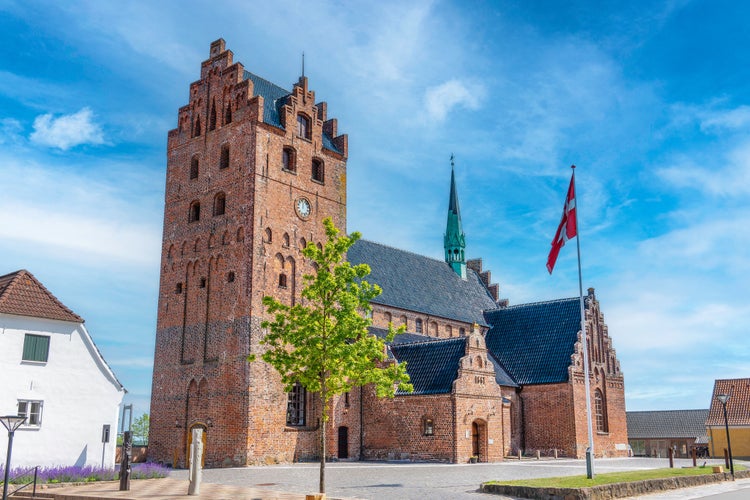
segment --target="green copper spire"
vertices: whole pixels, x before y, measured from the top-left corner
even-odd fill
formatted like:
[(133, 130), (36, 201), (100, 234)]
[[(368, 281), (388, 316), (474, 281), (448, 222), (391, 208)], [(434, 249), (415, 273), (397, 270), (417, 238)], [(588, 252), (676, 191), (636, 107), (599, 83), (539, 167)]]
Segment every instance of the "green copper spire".
[(452, 153), (451, 158), (451, 179), (449, 201), (446, 230), (444, 237), (445, 260), (458, 275), (465, 280), (466, 277), (465, 244), (465, 236), (462, 230), (460, 211), (455, 183), (454, 164), (454, 157)]

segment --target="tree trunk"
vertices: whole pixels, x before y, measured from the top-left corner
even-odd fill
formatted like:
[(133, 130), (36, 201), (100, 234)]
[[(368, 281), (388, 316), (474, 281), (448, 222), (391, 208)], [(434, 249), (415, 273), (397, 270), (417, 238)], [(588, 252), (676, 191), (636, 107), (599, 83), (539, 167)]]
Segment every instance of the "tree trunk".
[(320, 455), (320, 466), (319, 489), (319, 493), (325, 493), (325, 474), (326, 452), (326, 444), (327, 412), (327, 394), (325, 380), (321, 385), (322, 389), (321, 393), (322, 405), (321, 432)]

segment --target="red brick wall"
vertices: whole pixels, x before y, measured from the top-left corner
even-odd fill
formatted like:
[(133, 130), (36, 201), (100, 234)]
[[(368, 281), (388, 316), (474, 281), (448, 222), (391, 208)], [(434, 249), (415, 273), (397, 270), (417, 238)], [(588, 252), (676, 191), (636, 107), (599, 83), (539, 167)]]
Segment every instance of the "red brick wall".
[[(307, 79), (301, 79), (281, 112), (285, 130), (263, 124), (263, 98), (254, 95), (253, 81), (243, 79), (244, 69), (224, 47), (223, 40), (212, 43), (210, 58), (201, 64), (201, 79), (191, 84), (189, 104), (178, 110), (178, 128), (169, 132), (163, 243), (151, 410), (150, 459), (185, 465), (188, 429), (197, 423), (206, 426), (206, 466), (223, 466), (294, 460), (316, 455), (319, 425), (314, 421), (304, 429), (286, 427), (286, 397), (277, 374), (262, 361), (246, 362), (249, 353), (261, 354), (263, 307), (260, 300), (267, 294), (288, 302), (299, 296), (302, 274), (312, 270), (301, 254), (302, 241), (324, 242), (321, 220), (330, 215), (338, 227), (346, 231), (345, 193), (347, 136), (337, 136), (336, 121), (327, 119), (325, 103), (315, 104), (314, 92), (307, 90)], [(282, 170), (282, 148), (291, 146), (296, 152), (296, 172)], [(311, 138), (297, 137), (297, 112), (306, 114), (311, 120)], [(322, 131), (325, 127), (344, 154), (335, 153), (322, 148)], [(310, 179), (313, 157), (324, 163), (325, 177), (322, 183)], [(303, 220), (294, 209), (301, 196), (310, 201), (311, 215)], [(217, 193), (226, 195), (225, 214), (212, 213)], [(189, 222), (190, 204), (200, 202), (200, 219)], [(198, 158), (199, 176), (191, 180), (190, 170), (193, 157)], [(229, 147), (229, 167), (221, 168), (222, 147)], [(287, 287), (279, 286), (279, 273), (287, 274)], [(211, 130), (212, 109), (216, 109), (216, 128)], [(225, 120), (227, 106), (231, 108), (231, 123)], [(200, 135), (195, 134), (195, 124), (200, 121)], [(315, 400), (311, 397), (310, 412), (315, 411)]]

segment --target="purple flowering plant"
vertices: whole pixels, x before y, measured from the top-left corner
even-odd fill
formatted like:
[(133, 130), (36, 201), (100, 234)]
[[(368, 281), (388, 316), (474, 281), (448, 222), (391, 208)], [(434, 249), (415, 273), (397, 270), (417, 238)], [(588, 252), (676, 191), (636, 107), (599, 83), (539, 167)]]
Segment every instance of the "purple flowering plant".
[[(50, 467), (39, 467), (37, 474), (37, 483), (91, 482), (96, 481), (111, 481), (119, 479), (119, 473), (116, 469), (87, 466), (52, 466)], [(169, 468), (153, 463), (145, 463), (131, 464), (131, 479), (141, 479), (162, 478), (167, 476)], [(34, 482), (34, 468), (27, 468), (19, 467), (11, 469), (9, 483), (14, 484), (24, 484)], [(4, 477), (4, 465), (0, 465), (0, 478)]]

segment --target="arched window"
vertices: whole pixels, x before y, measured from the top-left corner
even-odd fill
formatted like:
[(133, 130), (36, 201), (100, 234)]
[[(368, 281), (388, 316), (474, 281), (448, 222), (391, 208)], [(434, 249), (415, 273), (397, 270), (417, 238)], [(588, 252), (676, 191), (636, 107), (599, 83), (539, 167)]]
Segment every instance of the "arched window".
[(603, 395), (600, 389), (596, 389), (594, 393), (594, 400), (596, 424), (597, 432), (607, 432), (607, 425), (606, 412)]
[(287, 278), (286, 274), (282, 273), (280, 274), (279, 275), (278, 284), (279, 288), (287, 288)]
[(324, 166), (323, 162), (319, 159), (316, 158), (312, 160), (312, 169), (311, 176), (314, 181), (320, 182), (324, 182)]
[(198, 201), (193, 201), (190, 206), (189, 213), (189, 222), (194, 222), (200, 220), (200, 202)]
[(385, 323), (391, 323), (392, 321), (392, 315), (390, 312), (386, 312), (383, 314)]
[(423, 435), (427, 436), (431, 436), (434, 435), (434, 422), (432, 418), (426, 418), (426, 416), (423, 420)]
[(403, 314), (400, 318), (400, 320), (401, 324), (407, 327), (408, 330), (408, 321), (406, 316), (404, 315)]
[(230, 154), (229, 145), (223, 144), (221, 150), (220, 162), (219, 166), (221, 170), (229, 167), (230, 163)]
[(294, 149), (286, 146), (283, 150), (282, 155), (283, 169), (290, 172), (296, 172), (296, 155)]
[(420, 334), (423, 333), (423, 323), (422, 319), (418, 319), (420, 318), (416, 319), (415, 328), (416, 333)]
[(282, 238), (282, 245), (284, 248), (288, 248), (290, 245), (290, 238), (288, 233), (284, 233), (283, 237)]
[(214, 199), (213, 214), (215, 216), (225, 215), (226, 199), (225, 193), (220, 192), (215, 195)]
[(465, 336), (465, 330), (462, 326), (460, 329), (459, 327), (459, 336)]
[(216, 111), (215, 100), (213, 100), (211, 108), (209, 118), (209, 131), (215, 130), (216, 126), (217, 116)]
[(446, 337), (452, 337), (453, 335), (452, 326), (450, 325), (446, 325), (445, 327)]
[(304, 238), (300, 238), (300, 249), (304, 249), (307, 245), (307, 242), (305, 238), (303, 237)]
[(286, 424), (292, 426), (304, 426), (306, 421), (305, 417), (306, 411), (306, 389), (299, 383), (295, 383), (288, 395)]
[(272, 232), (270, 228), (266, 228), (265, 230), (264, 237), (264, 242), (267, 243), (271, 243), (272, 241)]
[(311, 138), (311, 132), (310, 119), (303, 114), (298, 114), (297, 119), (297, 135), (303, 138), (310, 140)]
[(194, 123), (193, 136), (197, 137), (201, 135), (201, 125), (200, 116), (198, 115)]
[(232, 122), (232, 118), (231, 103), (227, 105), (227, 106), (225, 114), (225, 124), (229, 124)]
[(199, 160), (197, 155), (196, 155), (191, 158), (190, 172), (190, 179), (194, 179), (198, 177), (199, 173)]

